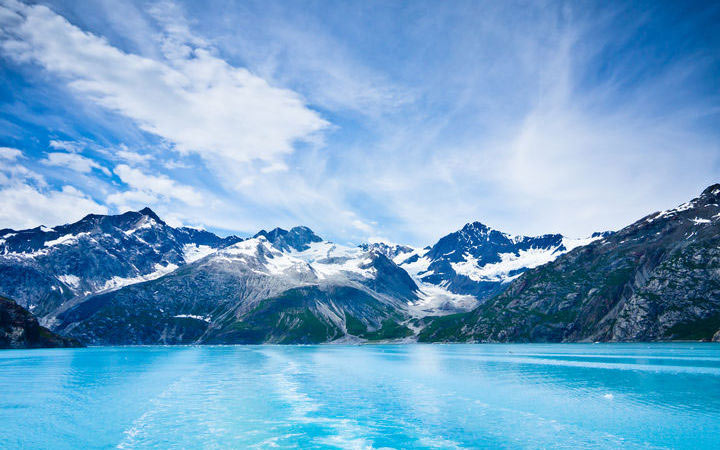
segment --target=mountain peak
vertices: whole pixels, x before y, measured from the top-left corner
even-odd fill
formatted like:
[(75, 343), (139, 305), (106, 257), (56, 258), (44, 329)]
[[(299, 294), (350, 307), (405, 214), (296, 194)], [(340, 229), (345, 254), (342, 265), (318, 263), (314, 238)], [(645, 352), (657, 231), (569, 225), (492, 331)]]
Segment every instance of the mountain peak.
[(323, 239), (318, 236), (309, 228), (305, 226), (295, 226), (288, 231), (281, 228), (276, 228), (270, 231), (262, 230), (252, 237), (264, 237), (276, 247), (282, 250), (294, 249), (298, 251), (302, 251), (308, 249), (310, 243), (317, 242), (321, 242)]
[(463, 231), (484, 232), (485, 232), (492, 229), (486, 225), (481, 222), (477, 221), (472, 222), (468, 223), (462, 228)]
[(143, 214), (141, 215), (147, 216), (159, 222), (163, 222), (162, 221), (159, 217), (153, 210), (148, 207), (144, 207), (144, 208), (138, 211), (138, 213)]
[(706, 197), (719, 198), (720, 196), (720, 184), (716, 183), (708, 187), (701, 193), (701, 197)]

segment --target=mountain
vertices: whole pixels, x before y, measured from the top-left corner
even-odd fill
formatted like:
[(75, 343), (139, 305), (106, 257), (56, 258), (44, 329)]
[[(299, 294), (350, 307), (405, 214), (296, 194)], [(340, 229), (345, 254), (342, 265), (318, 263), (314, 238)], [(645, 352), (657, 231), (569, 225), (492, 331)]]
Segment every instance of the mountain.
[(700, 340), (720, 339), (720, 183), (706, 188), (699, 197), (670, 210), (653, 213), (622, 229), (560, 256), (552, 262), (527, 271), (503, 292), (470, 312), (429, 320), (418, 338), (424, 341), (512, 341), (535, 342), (615, 341)]
[(70, 299), (120, 287), (127, 284), (158, 277), (215, 250), (239, 241), (238, 237), (221, 238), (209, 232), (190, 228), (175, 228), (166, 224), (149, 207), (140, 211), (111, 216), (89, 215), (75, 223), (49, 228), (43, 226), (19, 231), (8, 229), (0, 230), (0, 293), (15, 299), (38, 316), (46, 315)]
[(4, 297), (0, 297), (0, 349), (17, 348), (69, 347), (78, 347), (82, 346), (79, 342), (73, 339), (62, 337), (51, 332), (46, 328), (40, 326), (37, 320), (32, 314), (12, 300)]
[(380, 243), (366, 244), (366, 248), (372, 248), (382, 252), (415, 277), (421, 286), (432, 286), (460, 296), (471, 296), (480, 302), (504, 290), (508, 283), (530, 268), (536, 267), (551, 261), (560, 255), (576, 247), (585, 245), (608, 233), (597, 233), (586, 239), (571, 239), (558, 234), (550, 234), (532, 237), (526, 236), (514, 236), (491, 228), (479, 222), (474, 222), (465, 225), (462, 229), (444, 236), (433, 246), (420, 249), (394, 244)]
[[(404, 323), (410, 319), (406, 303), (418, 300), (418, 287), (409, 275), (381, 253), (342, 246), (316, 239), (310, 229), (299, 229), (297, 235), (305, 236), (305, 242), (288, 238), (293, 232), (259, 233), (257, 237), (233, 244), (156, 279), (77, 299), (68, 303), (48, 318), (54, 329), (93, 344), (262, 343), (313, 343), (344, 339), (385, 339), (408, 336), (414, 333)], [(278, 246), (266, 238), (280, 239)]]
[(169, 226), (149, 209), (113, 216), (90, 215), (73, 224), (17, 231), (0, 229), (0, 294), (14, 296), (52, 330), (91, 344), (305, 343), (383, 341), (623, 341), (679, 339), (720, 339), (720, 198), (720, 184), (706, 189), (700, 197), (671, 210), (653, 214), (617, 232), (597, 233), (586, 239), (571, 240), (561, 235), (512, 236), (475, 221), (424, 248), (380, 242), (349, 247), (326, 241), (306, 227), (265, 230), (246, 240), (235, 237), (222, 238), (205, 231)]
[(294, 227), (287, 231), (277, 227), (269, 232), (262, 230), (255, 235), (255, 238), (263, 236), (277, 248), (283, 251), (289, 251), (294, 250), (299, 252), (309, 249), (312, 243), (322, 242), (323, 240), (307, 227), (302, 226)]
[(470, 311), (480, 303), (475, 284), (485, 282), (498, 292), (507, 283), (503, 277), (491, 280), (461, 279), (463, 267), (470, 271), (470, 257), (477, 271), (510, 258), (517, 273), (525, 268), (515, 260), (529, 252), (548, 253), (550, 259), (564, 251), (563, 238), (513, 238), (476, 222), (424, 249), (377, 242), (352, 248), (325, 241), (306, 226), (262, 231), (244, 241), (237, 237), (221, 238), (209, 232), (169, 226), (148, 208), (115, 216), (90, 215), (71, 225), (18, 231), (0, 230), (0, 290), (17, 296), (53, 330), (95, 344), (259, 343), (263, 342), (294, 343), (404, 339), (414, 336), (425, 317)]

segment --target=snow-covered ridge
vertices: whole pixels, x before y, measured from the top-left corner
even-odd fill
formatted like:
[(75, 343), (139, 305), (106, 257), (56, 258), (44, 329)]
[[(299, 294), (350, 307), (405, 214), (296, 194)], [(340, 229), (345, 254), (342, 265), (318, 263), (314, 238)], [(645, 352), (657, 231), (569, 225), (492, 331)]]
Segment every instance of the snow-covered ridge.
[(45, 247), (50, 247), (58, 245), (70, 245), (76, 243), (82, 236), (87, 236), (91, 233), (87, 232), (82, 232), (84, 233), (73, 234), (69, 234), (61, 236), (58, 238), (53, 240), (47, 241), (44, 244)]
[(534, 268), (552, 261), (562, 254), (581, 246), (587, 245), (601, 238), (600, 236), (577, 239), (563, 237), (561, 246), (546, 248), (532, 248), (519, 250), (515, 253), (505, 253), (497, 254), (502, 261), (491, 263), (483, 264), (471, 255), (467, 253), (463, 255), (464, 260), (460, 262), (451, 264), (456, 273), (466, 276), (474, 281), (481, 282), (485, 281), (506, 283), (519, 277), (524, 269)]
[(320, 280), (324, 280), (347, 276), (351, 274), (355, 278), (371, 278), (375, 276), (375, 269), (369, 266), (372, 262), (361, 249), (344, 246), (325, 241), (309, 243), (309, 248), (303, 251), (291, 250), (282, 251), (277, 248), (263, 236), (259, 236), (232, 245), (216, 252), (211, 259), (215, 261), (222, 261), (231, 262), (240, 260), (245, 262), (260, 265), (253, 270), (262, 272), (268, 275), (281, 275), (289, 271), (298, 272), (312, 272)]
[(159, 225), (152, 217), (143, 216), (136, 225), (136, 226), (124, 232), (125, 234), (129, 236), (141, 230), (150, 229)]
[(155, 264), (155, 271), (148, 274), (125, 278), (117, 276), (115, 276), (105, 282), (104, 286), (96, 293), (100, 293), (118, 289), (125, 286), (138, 283), (157, 279), (176, 270), (179, 266), (175, 264), (169, 263), (164, 266), (160, 264)]

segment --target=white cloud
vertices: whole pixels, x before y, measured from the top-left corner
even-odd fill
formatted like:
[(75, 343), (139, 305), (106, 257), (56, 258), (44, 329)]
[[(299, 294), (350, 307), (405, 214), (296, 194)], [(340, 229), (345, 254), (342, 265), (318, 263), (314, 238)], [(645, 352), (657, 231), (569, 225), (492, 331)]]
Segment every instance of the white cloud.
[(129, 200), (137, 201), (139, 200), (148, 203), (157, 198), (175, 199), (192, 206), (202, 206), (205, 201), (204, 197), (192, 187), (180, 184), (166, 176), (162, 175), (150, 175), (124, 164), (115, 167), (114, 171), (122, 181), (134, 190), (130, 193), (109, 197), (108, 201), (112, 203), (125, 202)]
[[(65, 185), (57, 189), (50, 187), (44, 178), (40, 175), (20, 164), (4, 165), (0, 164), (0, 219), (0, 228), (32, 228), (41, 224), (50, 225), (55, 225), (77, 220), (90, 213), (107, 213), (107, 208), (99, 204), (87, 195), (74, 187)], [(17, 158), (19, 151), (7, 152), (5, 148), (0, 148), (0, 157), (9, 155), (13, 158)]]
[(159, 200), (158, 196), (145, 191), (133, 190), (128, 190), (126, 191), (118, 192), (108, 195), (105, 200), (109, 204), (115, 206), (118, 211), (137, 210), (145, 206), (156, 204)]
[(153, 159), (152, 155), (148, 154), (143, 154), (129, 150), (126, 147), (113, 153), (119, 159), (137, 165), (146, 163)]
[(16, 160), (22, 156), (22, 152), (18, 149), (6, 147), (0, 147), (0, 158), (8, 161), (12, 161)]
[(83, 31), (46, 7), (39, 5), (24, 5), (13, 2), (2, 8), (2, 51), (18, 61), (37, 63), (52, 73), (62, 76), (73, 90), (109, 109), (132, 119), (143, 129), (173, 142), (177, 150), (184, 153), (196, 152), (209, 159), (218, 159), (242, 163), (254, 160), (273, 162), (292, 152), (295, 141), (307, 139), (327, 126), (327, 122), (303, 104), (303, 100), (295, 92), (274, 87), (245, 69), (234, 67), (214, 55), (212, 49), (201, 47), (202, 41), (181, 42), (177, 33), (168, 35), (164, 61), (126, 53), (112, 46), (104, 39)]
[(110, 171), (93, 160), (75, 153), (70, 153), (54, 152), (48, 154), (46, 158), (40, 161), (42, 163), (49, 166), (54, 166), (63, 167), (83, 173), (88, 173), (92, 171), (92, 169), (97, 169), (110, 176)]
[(80, 151), (83, 146), (80, 142), (71, 141), (55, 140), (50, 140), (49, 144), (51, 148), (60, 150), (64, 150), (75, 153)]
[(55, 225), (76, 221), (90, 213), (107, 214), (107, 208), (100, 205), (83, 193), (71, 186), (64, 186), (59, 190), (42, 191), (28, 185), (16, 185), (8, 187), (0, 188), (0, 223), (3, 227), (16, 228), (32, 228), (40, 224)]

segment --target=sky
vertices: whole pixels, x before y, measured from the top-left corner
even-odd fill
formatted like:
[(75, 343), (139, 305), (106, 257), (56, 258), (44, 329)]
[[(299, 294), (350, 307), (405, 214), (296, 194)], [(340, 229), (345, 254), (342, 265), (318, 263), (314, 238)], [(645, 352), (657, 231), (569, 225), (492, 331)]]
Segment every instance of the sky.
[(377, 239), (424, 246), (474, 220), (513, 234), (561, 233), (580, 238), (595, 231), (618, 229), (653, 211), (671, 208), (698, 195), (707, 186), (720, 180), (720, 2), (446, 1), (213, 1), (207, 2), (90, 0), (81, 2), (0, 0), (0, 228), (21, 228), (68, 223), (91, 213), (116, 213), (150, 207), (170, 224), (204, 228), (222, 234), (250, 235), (261, 229), (307, 225), (323, 237), (345, 244)]

